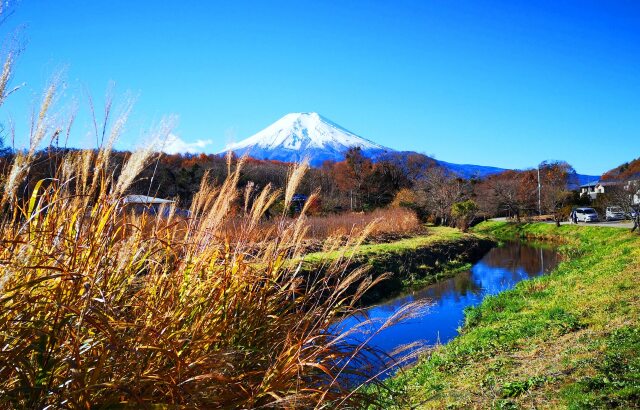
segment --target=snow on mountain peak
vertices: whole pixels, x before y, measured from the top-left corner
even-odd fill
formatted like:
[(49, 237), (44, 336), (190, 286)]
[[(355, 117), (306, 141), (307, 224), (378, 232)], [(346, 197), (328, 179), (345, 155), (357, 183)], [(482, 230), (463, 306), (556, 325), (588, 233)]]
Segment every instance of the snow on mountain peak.
[(250, 149), (269, 150), (285, 150), (294, 151), (317, 150), (345, 151), (351, 147), (360, 147), (365, 150), (388, 150), (387, 148), (366, 139), (358, 136), (315, 112), (308, 113), (292, 113), (288, 114), (256, 134), (244, 140), (227, 146), (224, 152)]

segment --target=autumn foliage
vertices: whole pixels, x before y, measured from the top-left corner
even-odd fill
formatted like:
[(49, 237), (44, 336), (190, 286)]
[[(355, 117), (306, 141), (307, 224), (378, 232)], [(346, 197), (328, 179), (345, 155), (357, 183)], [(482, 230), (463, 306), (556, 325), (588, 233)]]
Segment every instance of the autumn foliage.
[(640, 179), (640, 157), (629, 162), (623, 164), (607, 172), (603, 175), (601, 179), (606, 181), (609, 180), (621, 180)]
[[(489, 215), (509, 216), (518, 219), (524, 216), (543, 214), (551, 214), (557, 220), (567, 217), (562, 209), (572, 200), (571, 190), (577, 188), (577, 175), (571, 166), (564, 162), (543, 162), (538, 169), (531, 169), (522, 171), (510, 170), (490, 176), (474, 185), (475, 196), (481, 210)], [(540, 192), (538, 188), (538, 182), (540, 182)]]

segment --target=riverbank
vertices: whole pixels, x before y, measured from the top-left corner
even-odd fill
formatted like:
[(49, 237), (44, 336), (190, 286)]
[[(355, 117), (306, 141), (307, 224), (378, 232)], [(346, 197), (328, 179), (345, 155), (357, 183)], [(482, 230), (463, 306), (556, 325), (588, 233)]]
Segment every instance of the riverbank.
[[(378, 284), (365, 294), (362, 300), (364, 304), (370, 304), (395, 295), (404, 290), (425, 286), (451, 276), (478, 260), (496, 243), (484, 235), (472, 233), (464, 233), (457, 229), (445, 227), (429, 227), (426, 234), (391, 242), (368, 244), (358, 247), (347, 267), (347, 272), (365, 264), (369, 269), (369, 273), (373, 279), (388, 272), (392, 273), (391, 277)], [(311, 272), (339, 256), (339, 252), (317, 252), (306, 255), (303, 270)]]
[(544, 223), (519, 225), (489, 221), (475, 228), (475, 233), (490, 235), (499, 240), (511, 240), (519, 238), (553, 241), (567, 259), (548, 275), (519, 283), (514, 289), (488, 298), (479, 307), (468, 310), (461, 334), (447, 345), (437, 347), (429, 357), (423, 359), (415, 366), (387, 381), (379, 393), (383, 407), (446, 408), (628, 408), (640, 405), (640, 333), (638, 319), (640, 315), (640, 236), (614, 228), (563, 226), (559, 228)]

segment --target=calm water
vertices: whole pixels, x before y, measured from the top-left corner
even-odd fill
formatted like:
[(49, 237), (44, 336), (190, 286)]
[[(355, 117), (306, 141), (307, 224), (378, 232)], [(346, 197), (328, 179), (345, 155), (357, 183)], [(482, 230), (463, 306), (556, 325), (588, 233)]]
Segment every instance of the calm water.
[(426, 299), (433, 304), (423, 316), (406, 321), (383, 330), (367, 344), (388, 353), (402, 345), (418, 341), (422, 341), (429, 345), (447, 342), (457, 335), (457, 328), (462, 325), (464, 317), (463, 311), (466, 307), (478, 305), (487, 295), (493, 295), (511, 288), (519, 281), (541, 275), (553, 269), (560, 261), (559, 255), (553, 250), (536, 247), (523, 243), (514, 242), (490, 251), (468, 271), (462, 272), (453, 277), (419, 290), (403, 295), (367, 309), (356, 315), (346, 318), (337, 325), (338, 329), (348, 329), (368, 318), (384, 320), (396, 313), (402, 306), (414, 301)]

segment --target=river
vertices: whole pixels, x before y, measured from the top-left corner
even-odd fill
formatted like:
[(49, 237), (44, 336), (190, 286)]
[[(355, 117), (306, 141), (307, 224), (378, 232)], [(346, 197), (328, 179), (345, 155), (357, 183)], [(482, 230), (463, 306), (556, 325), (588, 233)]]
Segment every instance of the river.
[(509, 289), (522, 280), (542, 275), (555, 268), (561, 258), (555, 250), (523, 242), (509, 242), (502, 246), (493, 248), (469, 270), (461, 272), (450, 278), (416, 291), (412, 291), (363, 310), (342, 320), (335, 328), (344, 331), (370, 318), (374, 321), (364, 326), (367, 332), (356, 336), (362, 340), (379, 329), (381, 323), (398, 312), (403, 306), (416, 301), (426, 301), (431, 304), (423, 315), (407, 320), (384, 329), (366, 343), (382, 353), (391, 354), (396, 348), (410, 343), (421, 342), (427, 345), (445, 344), (458, 334), (458, 329), (464, 322), (464, 308), (477, 305), (487, 296), (494, 295)]

